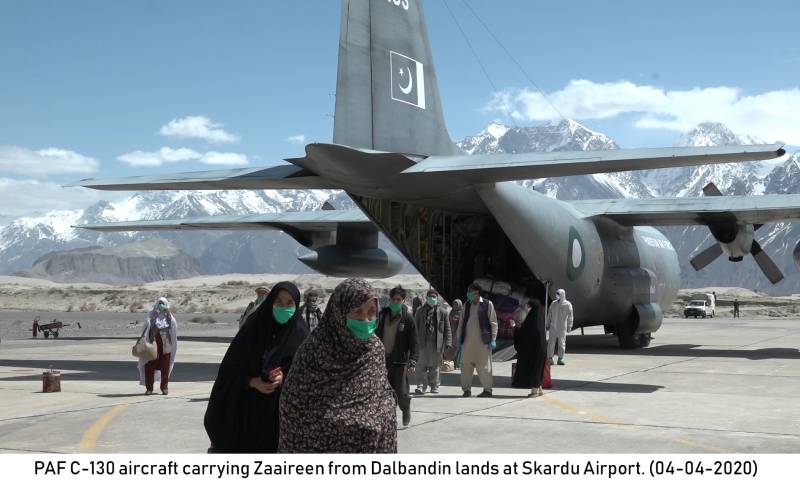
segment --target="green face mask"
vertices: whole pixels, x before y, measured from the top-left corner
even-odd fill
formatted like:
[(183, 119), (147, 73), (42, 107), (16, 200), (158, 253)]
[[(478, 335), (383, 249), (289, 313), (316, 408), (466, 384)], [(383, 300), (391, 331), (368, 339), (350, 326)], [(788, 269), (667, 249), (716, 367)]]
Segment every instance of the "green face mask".
[(283, 307), (273, 306), (273, 313), (275, 320), (278, 324), (286, 324), (292, 317), (296, 311), (296, 307)]
[(390, 302), (389, 307), (392, 313), (399, 313), (402, 307), (402, 303), (391, 303)]
[(362, 341), (367, 340), (375, 332), (377, 325), (377, 319), (366, 321), (354, 319), (348, 317), (346, 325), (348, 329), (355, 338)]
[(427, 299), (427, 303), (431, 306), (436, 306), (437, 304), (437, 298), (433, 297), (428, 297)]
[(473, 302), (477, 295), (475, 292), (467, 292), (467, 297), (468, 301)]

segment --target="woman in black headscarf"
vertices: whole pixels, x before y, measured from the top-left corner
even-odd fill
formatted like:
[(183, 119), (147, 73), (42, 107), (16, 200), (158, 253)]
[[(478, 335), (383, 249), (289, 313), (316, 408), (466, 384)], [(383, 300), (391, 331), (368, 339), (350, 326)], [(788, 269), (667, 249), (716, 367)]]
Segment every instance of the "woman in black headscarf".
[(213, 387), (203, 423), (211, 442), (211, 451), (221, 453), (277, 453), (279, 437), (279, 400), (283, 383), (289, 373), (295, 353), (308, 334), (302, 322), (299, 307), (300, 293), (297, 287), (288, 281), (275, 285), (257, 311), (250, 315), (231, 343), (220, 365), (217, 378)]
[(319, 325), (311, 334), (298, 353), (281, 397), (280, 452), (291, 453), (395, 453), (397, 446), (397, 422), (394, 393), (387, 379), (385, 350), (379, 338), (374, 334), (377, 324), (378, 302), (372, 287), (363, 279), (348, 279), (338, 285), (330, 299)]
[(528, 302), (528, 312), (521, 327), (516, 327), (514, 333), (514, 346), (517, 352), (516, 370), (512, 379), (512, 386), (516, 388), (531, 388), (530, 397), (536, 397), (543, 394), (541, 386), (547, 347), (545, 328), (545, 322), (539, 301), (531, 298)]

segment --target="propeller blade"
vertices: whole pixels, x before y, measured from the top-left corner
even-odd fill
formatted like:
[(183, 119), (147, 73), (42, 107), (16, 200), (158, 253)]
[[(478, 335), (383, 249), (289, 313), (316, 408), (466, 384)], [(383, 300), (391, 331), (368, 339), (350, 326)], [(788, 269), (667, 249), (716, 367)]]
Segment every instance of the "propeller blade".
[(709, 182), (702, 190), (705, 196), (722, 196), (721, 192), (713, 182)]
[(695, 256), (690, 261), (690, 263), (695, 270), (698, 271), (702, 269), (724, 253), (721, 247), (717, 242), (713, 244)]
[(754, 240), (751, 248), (751, 252), (756, 262), (764, 274), (772, 284), (776, 284), (782, 280), (784, 276), (778, 267), (765, 251), (764, 251), (758, 242)]

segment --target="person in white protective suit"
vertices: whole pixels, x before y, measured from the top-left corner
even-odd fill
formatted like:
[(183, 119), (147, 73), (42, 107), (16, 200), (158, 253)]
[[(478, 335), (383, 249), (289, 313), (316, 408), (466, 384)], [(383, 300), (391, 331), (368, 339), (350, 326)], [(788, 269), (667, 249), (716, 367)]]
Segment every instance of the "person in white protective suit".
[(554, 355), (556, 340), (559, 340), (557, 365), (564, 365), (564, 356), (566, 348), (566, 333), (572, 330), (573, 324), (573, 309), (572, 305), (566, 298), (565, 290), (559, 288), (556, 293), (557, 299), (552, 302), (549, 308), (547, 319), (547, 328), (549, 329), (548, 344), (548, 359), (552, 360)]

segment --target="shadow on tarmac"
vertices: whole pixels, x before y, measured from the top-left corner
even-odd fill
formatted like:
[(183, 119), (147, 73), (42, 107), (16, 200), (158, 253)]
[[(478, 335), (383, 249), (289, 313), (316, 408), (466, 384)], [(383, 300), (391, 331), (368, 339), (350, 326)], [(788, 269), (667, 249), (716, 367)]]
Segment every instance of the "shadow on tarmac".
[(800, 359), (800, 350), (796, 348), (729, 349), (704, 347), (699, 345), (685, 344), (658, 345), (634, 350), (623, 350), (618, 347), (616, 338), (612, 335), (588, 335), (586, 336), (571, 336), (567, 338), (567, 354), (599, 354), (632, 355), (640, 356), (644, 355), (701, 358), (737, 358), (751, 360), (790, 359)]
[[(49, 339), (49, 341), (93, 341), (116, 340), (129, 340), (134, 344), (138, 337), (124, 336), (88, 336), (84, 337), (80, 336), (61, 336), (63, 337)], [(180, 336), (178, 341), (213, 343), (222, 343), (229, 344), (232, 340), (234, 336)], [(44, 340), (44, 337), (35, 338), (29, 337), (28, 341)]]
[[(51, 368), (62, 371), (75, 371), (80, 373), (70, 373), (61, 375), (62, 384), (69, 381), (133, 381), (138, 382), (138, 372), (136, 360), (126, 361), (90, 361), (44, 360), (12, 360), (4, 359), (0, 361), (0, 366), (12, 367), (46, 369)], [(216, 379), (219, 363), (181, 362), (177, 361), (170, 377), (170, 382), (197, 382), (212, 381)], [(30, 375), (23, 375), (4, 378), (0, 378), (0, 381), (40, 381), (42, 377), (40, 372)]]
[[(664, 387), (657, 385), (606, 382), (598, 381), (570, 380), (553, 378), (553, 390), (570, 391), (593, 392), (628, 393), (653, 393)], [(446, 386), (461, 387), (460, 374), (448, 373), (441, 373), (442, 386)], [(494, 394), (498, 388), (511, 388), (511, 377), (494, 375), (493, 380)], [(473, 376), (472, 386), (473, 392), (473, 396), (481, 392), (481, 386), (476, 376)], [(454, 398), (454, 396), (425, 394), (426, 398)], [(519, 396), (515, 396), (507, 398), (520, 398)], [(411, 391), (413, 393), (414, 384)], [(499, 398), (496, 394), (494, 398)]]

